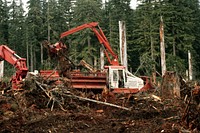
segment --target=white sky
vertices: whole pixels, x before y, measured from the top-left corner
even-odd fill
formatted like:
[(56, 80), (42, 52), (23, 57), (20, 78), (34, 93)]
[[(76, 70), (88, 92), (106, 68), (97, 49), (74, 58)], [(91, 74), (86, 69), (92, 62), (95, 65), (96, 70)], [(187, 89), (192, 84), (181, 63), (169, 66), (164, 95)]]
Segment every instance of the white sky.
[(137, 0), (131, 0), (131, 5), (129, 5), (133, 8), (131, 9), (136, 9), (137, 4)]
[[(133, 8), (131, 9), (135, 9), (137, 5), (137, 0), (131, 0), (131, 4), (129, 5)], [(22, 0), (23, 4), (24, 2), (24, 6), (26, 9), (26, 4), (28, 0)], [(104, 2), (105, 2), (105, 0), (101, 0)]]
[[(129, 5), (133, 8), (131, 9), (135, 9), (137, 5), (137, 0), (131, 0), (131, 4)], [(104, 2), (109, 0), (102, 0)]]

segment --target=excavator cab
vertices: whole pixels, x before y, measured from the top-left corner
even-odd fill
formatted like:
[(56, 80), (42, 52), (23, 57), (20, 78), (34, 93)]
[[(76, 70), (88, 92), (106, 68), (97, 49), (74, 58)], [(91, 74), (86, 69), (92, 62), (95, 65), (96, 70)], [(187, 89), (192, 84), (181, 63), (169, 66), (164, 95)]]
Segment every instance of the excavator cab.
[(105, 66), (105, 70), (106, 68), (108, 72), (107, 71), (108, 88), (114, 92), (117, 93), (135, 93), (139, 92), (139, 91), (144, 85), (144, 81), (140, 78), (135, 76), (126, 70), (124, 66)]
[(124, 68), (121, 66), (107, 66), (108, 70), (107, 77), (108, 81), (109, 79), (108, 84), (110, 89), (119, 88), (123, 88), (126, 86), (124, 86), (127, 79), (126, 78), (125, 71), (124, 73)]

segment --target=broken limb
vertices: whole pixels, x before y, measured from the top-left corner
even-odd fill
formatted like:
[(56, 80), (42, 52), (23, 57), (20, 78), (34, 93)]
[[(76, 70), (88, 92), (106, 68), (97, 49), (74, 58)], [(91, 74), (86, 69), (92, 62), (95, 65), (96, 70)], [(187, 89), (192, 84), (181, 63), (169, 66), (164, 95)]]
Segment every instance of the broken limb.
[(42, 89), (45, 93), (50, 99), (47, 105), (49, 104), (51, 100), (53, 101), (51, 109), (52, 112), (54, 105), (54, 103), (57, 102), (60, 107), (63, 111), (68, 111), (66, 110), (65, 110), (61, 104), (63, 104), (58, 100), (57, 100), (51, 92), (46, 90), (43, 88), (41, 83), (37, 81), (35, 81), (37, 85), (38, 85), (40, 89)]
[(51, 74), (45, 79), (47, 80), (48, 79), (56, 72), (57, 68), (58, 67), (55, 67)]
[(81, 100), (86, 101), (94, 102), (99, 104), (103, 104), (109, 106), (114, 107), (125, 110), (130, 111), (132, 110), (129, 108), (128, 108), (121, 106), (109, 103), (95, 100), (91, 99), (78, 96), (71, 94), (65, 94), (65, 96), (70, 97), (72, 98)]

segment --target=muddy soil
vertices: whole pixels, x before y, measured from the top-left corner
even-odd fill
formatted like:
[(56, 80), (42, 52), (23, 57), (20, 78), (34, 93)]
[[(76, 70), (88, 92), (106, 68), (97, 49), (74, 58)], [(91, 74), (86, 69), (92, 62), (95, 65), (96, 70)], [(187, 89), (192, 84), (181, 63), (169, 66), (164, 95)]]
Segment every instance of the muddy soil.
[[(186, 97), (177, 98), (161, 97), (158, 90), (148, 91), (136, 94), (128, 99), (123, 95), (116, 95), (115, 99), (107, 100), (121, 107), (126, 107), (126, 109), (119, 108), (85, 100), (68, 97), (68, 93), (78, 96), (93, 99), (98, 98), (92, 93), (87, 93), (70, 89), (67, 85), (60, 87), (53, 85), (49, 82), (41, 82), (37, 77), (37, 82), (34, 78), (24, 85), (25, 89), (19, 90), (5, 89), (0, 91), (0, 133), (33, 133), (37, 132), (42, 133), (96, 133), (109, 133), (113, 132), (118, 133), (189, 133), (187, 132), (196, 133), (200, 132), (200, 107), (198, 101), (200, 100), (195, 100), (191, 97), (185, 98)], [(199, 91), (193, 94), (197, 94), (195, 99), (199, 99)], [(104, 102), (106, 99), (99, 99)]]
[[(142, 94), (135, 96), (135, 98), (129, 101), (125, 106), (132, 109), (130, 111), (124, 110), (113, 107), (84, 101), (80, 101), (75, 99), (66, 98), (66, 104), (62, 107), (66, 108), (63, 110), (55, 103), (54, 107), (50, 106), (46, 106), (48, 101), (46, 96), (44, 94), (40, 94), (36, 95), (29, 92), (16, 92), (5, 95), (5, 94), (0, 97), (0, 126), (1, 124), (0, 132), (5, 133), (13, 132), (14, 133), (20, 132), (29, 133), (33, 133), (38, 132), (43, 133), (59, 133), (66, 132), (77, 133), (75, 132), (86, 133), (103, 132), (108, 133), (112, 132), (121, 133), (158, 133), (162, 132), (167, 133), (177, 133), (181, 132), (188, 131), (198, 132), (200, 128), (199, 125), (199, 110), (196, 110), (196, 107), (192, 108), (195, 109), (192, 114), (196, 116), (189, 116), (187, 121), (190, 121), (190, 125), (185, 121), (182, 120), (185, 111), (186, 105), (181, 99), (163, 99), (162, 101), (158, 101), (147, 94)], [(123, 102), (119, 99), (118, 104)], [(198, 117), (194, 118), (191, 117)]]

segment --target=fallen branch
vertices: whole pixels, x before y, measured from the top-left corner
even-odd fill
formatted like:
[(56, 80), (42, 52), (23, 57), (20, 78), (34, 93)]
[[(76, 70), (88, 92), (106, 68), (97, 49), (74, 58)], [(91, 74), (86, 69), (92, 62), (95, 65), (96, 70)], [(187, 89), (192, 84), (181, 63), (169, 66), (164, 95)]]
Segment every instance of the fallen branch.
[(160, 112), (160, 110), (154, 106), (153, 105), (149, 105), (156, 110), (158, 112)]
[(182, 117), (182, 121), (185, 121), (187, 118), (190, 108), (190, 103), (192, 99), (192, 98), (191, 96), (186, 107), (184, 111), (184, 113)]
[(153, 94), (150, 96), (153, 97), (155, 101), (161, 101), (161, 98)]
[(94, 102), (99, 104), (103, 104), (109, 106), (119, 108), (125, 110), (132, 111), (130, 110), (132, 109), (121, 106), (109, 103), (95, 100), (91, 99), (78, 96), (70, 94), (65, 94), (65, 96), (72, 98), (81, 100), (86, 101)]
[(162, 120), (176, 120), (181, 118), (178, 116), (173, 116), (169, 117)]
[(43, 88), (41, 83), (37, 81), (35, 81), (36, 83), (40, 88), (41, 89), (45, 92), (45, 93), (50, 99), (47, 105), (49, 104), (51, 100), (53, 101), (51, 109), (52, 112), (54, 105), (54, 103), (57, 102), (61, 109), (66, 112), (68, 110), (65, 110), (61, 104), (61, 102), (55, 98), (53, 94), (49, 91), (48, 91)]
[(51, 74), (45, 79), (47, 80), (56, 72), (57, 68), (58, 67), (55, 67)]
[[(118, 108), (125, 110), (132, 111), (130, 110), (132, 109), (121, 106), (105, 102), (95, 100), (91, 99), (78, 96), (71, 94), (62, 94), (62, 95), (73, 98), (85, 101), (96, 102), (94, 103), (103, 104), (109, 106), (115, 107)], [(35, 81), (36, 83), (40, 88), (40, 90), (41, 88), (50, 99), (50, 101), (49, 100), (48, 105), (51, 100), (53, 100), (53, 104), (52, 105), (51, 110), (53, 110), (54, 102), (57, 102), (63, 111), (67, 111), (65, 110), (64, 109), (60, 103), (60, 101), (55, 98), (53, 94), (49, 91), (47, 91), (47, 90), (43, 88), (41, 83), (37, 81)]]

